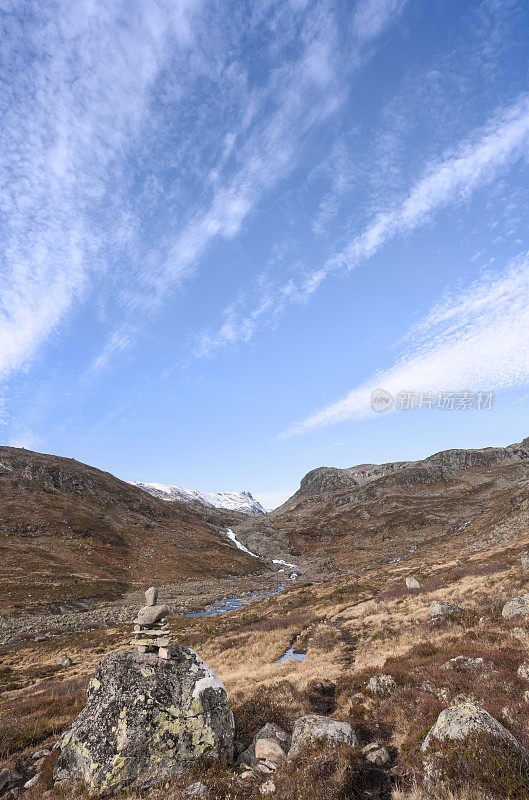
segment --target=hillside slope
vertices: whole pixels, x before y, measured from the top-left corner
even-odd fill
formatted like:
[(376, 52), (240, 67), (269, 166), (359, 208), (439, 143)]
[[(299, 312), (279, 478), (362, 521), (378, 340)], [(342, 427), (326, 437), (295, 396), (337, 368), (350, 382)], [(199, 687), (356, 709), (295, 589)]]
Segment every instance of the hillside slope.
[(451, 450), (442, 452), (420, 461), (380, 465), (364, 465), (343, 470), (324, 467), (309, 472), (301, 482), (300, 489), (282, 506), (266, 516), (246, 521), (236, 528), (237, 535), (250, 549), (262, 553), (270, 549), (326, 559), (335, 569), (354, 570), (409, 557), (411, 553), (434, 549), (445, 554), (453, 548), (459, 551), (474, 550), (520, 534), (529, 527), (529, 437), (520, 443), (503, 448), (488, 448), (481, 450)]
[(233, 546), (225, 534), (226, 528), (242, 518), (241, 514), (162, 501), (107, 473), (73, 460), (9, 447), (0, 447), (0, 551), (2, 567), (0, 574), (0, 613), (52, 602), (95, 597), (118, 597), (126, 590), (152, 581), (167, 582), (191, 578), (241, 574), (258, 569), (258, 562)]

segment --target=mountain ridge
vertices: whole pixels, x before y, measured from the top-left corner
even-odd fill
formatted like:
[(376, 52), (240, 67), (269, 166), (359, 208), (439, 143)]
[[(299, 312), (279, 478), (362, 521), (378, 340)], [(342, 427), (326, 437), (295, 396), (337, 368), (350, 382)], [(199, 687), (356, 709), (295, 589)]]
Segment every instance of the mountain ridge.
[(193, 505), (201, 505), (205, 507), (223, 509), (248, 514), (263, 514), (267, 512), (263, 507), (252, 495), (249, 491), (231, 492), (227, 491), (210, 493), (187, 489), (174, 485), (170, 485), (153, 482), (146, 482), (130, 481), (129, 483), (166, 502), (172, 502), (177, 501)]

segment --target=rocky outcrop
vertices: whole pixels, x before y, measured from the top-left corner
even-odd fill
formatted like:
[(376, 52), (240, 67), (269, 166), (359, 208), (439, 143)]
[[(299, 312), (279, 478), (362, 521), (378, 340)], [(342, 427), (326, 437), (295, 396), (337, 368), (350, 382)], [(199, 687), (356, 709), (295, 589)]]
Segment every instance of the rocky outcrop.
[(355, 731), (349, 723), (318, 715), (308, 715), (297, 720), (294, 726), (292, 736), (292, 743), (288, 755), (290, 759), (304, 749), (321, 740), (330, 745), (347, 744), (356, 749), (359, 744)]
[(55, 781), (84, 781), (90, 793), (104, 795), (130, 785), (144, 787), (167, 780), (200, 758), (215, 757), (224, 762), (232, 761), (234, 725), (224, 686), (207, 665), (192, 650), (182, 647), (172, 647), (170, 659), (164, 660), (153, 654), (140, 654), (136, 652), (116, 652), (102, 659), (88, 687), (88, 704), (57, 744), (61, 751), (54, 770)]
[(307, 473), (301, 481), (299, 493), (306, 497), (330, 493), (350, 488), (363, 486), (372, 481), (390, 474), (407, 466), (413, 462), (395, 462), (380, 465), (372, 464), (365, 464), (343, 469), (332, 467), (319, 467)]

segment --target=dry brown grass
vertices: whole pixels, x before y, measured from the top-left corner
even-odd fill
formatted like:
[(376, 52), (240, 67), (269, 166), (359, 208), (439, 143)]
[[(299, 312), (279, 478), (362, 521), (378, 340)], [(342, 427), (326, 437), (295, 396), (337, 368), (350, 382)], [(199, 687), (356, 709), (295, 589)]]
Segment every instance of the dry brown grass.
[[(507, 622), (500, 617), (501, 603), (519, 593), (526, 575), (495, 553), (482, 571), (474, 557), (465, 564), (452, 560), (429, 567), (421, 590), (409, 593), (403, 585), (405, 575), (419, 570), (397, 564), (364, 574), (361, 582), (351, 575), (306, 586), (293, 584), (284, 594), (252, 605), (239, 612), (210, 618), (177, 619), (172, 622), (174, 641), (192, 646), (214, 669), (226, 686), (237, 724), (236, 738), (246, 744), (264, 722), (273, 721), (289, 729), (296, 718), (307, 713), (323, 713), (351, 722), (364, 744), (375, 739), (394, 749), (394, 777), (408, 782), (414, 753), (441, 709), (463, 697), (473, 697), (524, 742), (529, 730), (529, 705), (521, 700), (527, 685), (515, 674), (518, 664), (529, 659), (529, 625), (523, 620)], [(3, 649), (2, 665), (11, 671), (0, 674), (5, 690), (0, 696), (0, 719), (8, 712), (17, 718), (18, 739), (4, 739), (3, 756), (9, 753), (7, 764), (27, 764), (31, 750), (44, 741), (51, 743), (84, 703), (83, 686), (103, 653), (128, 646), (129, 630), (124, 627)], [(231, 772), (210, 764), (203, 774), (205, 783), (211, 782), (214, 797), (257, 798), (255, 786), (240, 788)], [(429, 620), (429, 605), (433, 599), (448, 600), (471, 612), (462, 619), (446, 619), (434, 626)], [(389, 696), (373, 697), (365, 690), (368, 678), (379, 672), (393, 674), (398, 688)], [(484, 658), (487, 666), (481, 674), (443, 668), (443, 664), (459, 654)], [(283, 772), (284, 789), (277, 800), (300, 800), (306, 796), (291, 773)], [(404, 782), (402, 789), (393, 789), (393, 800), (422, 800), (433, 796)], [(455, 794), (439, 789), (438, 800), (482, 800), (479, 787), (472, 790), (461, 787)], [(307, 651), (305, 662), (276, 663), (280, 655), (290, 646)], [(151, 790), (153, 800), (170, 800), (180, 796), (181, 782), (165, 790)], [(65, 651), (75, 659), (69, 670), (57, 670), (57, 660)], [(302, 778), (315, 791), (310, 775), (314, 765), (307, 765)], [(477, 624), (482, 612), (486, 617), (485, 624)], [(71, 800), (84, 795), (68, 793)], [(362, 797), (359, 793), (342, 797)]]

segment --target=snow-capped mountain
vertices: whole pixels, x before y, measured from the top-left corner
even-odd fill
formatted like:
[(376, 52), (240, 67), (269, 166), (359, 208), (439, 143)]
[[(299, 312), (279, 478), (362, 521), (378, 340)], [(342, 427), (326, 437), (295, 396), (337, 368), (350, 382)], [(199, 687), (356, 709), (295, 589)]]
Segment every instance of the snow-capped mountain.
[(248, 491), (236, 492), (227, 492), (209, 493), (186, 489), (181, 487), (156, 483), (148, 483), (132, 481), (130, 483), (160, 499), (168, 501), (177, 501), (203, 505), (207, 507), (220, 508), (250, 514), (259, 514), (266, 513), (262, 505)]

